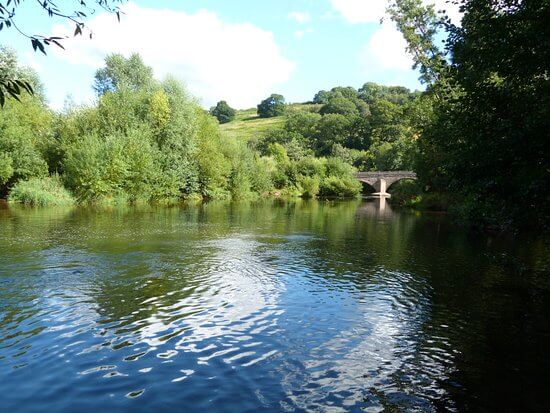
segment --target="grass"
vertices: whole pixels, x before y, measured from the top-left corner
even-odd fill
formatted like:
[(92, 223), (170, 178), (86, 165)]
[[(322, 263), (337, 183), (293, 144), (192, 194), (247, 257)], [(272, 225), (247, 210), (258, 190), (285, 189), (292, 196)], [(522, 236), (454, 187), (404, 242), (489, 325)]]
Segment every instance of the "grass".
[[(275, 129), (280, 129), (284, 126), (285, 120), (285, 116), (281, 116), (270, 118), (260, 118), (256, 112), (256, 108), (242, 110), (238, 110), (235, 119), (228, 123), (220, 125), (220, 129), (223, 135), (229, 138), (234, 138), (245, 142), (258, 140), (268, 132)], [(301, 104), (290, 104), (288, 110), (302, 110), (313, 111), (318, 110), (319, 105)]]
[(31, 178), (27, 180), (16, 183), (12, 189), (8, 197), (8, 202), (12, 202), (36, 206), (64, 206), (74, 204), (74, 199), (70, 193), (64, 188), (58, 176), (38, 178)]
[(249, 109), (237, 111), (236, 118), (231, 122), (220, 125), (220, 127), (222, 134), (230, 138), (235, 138), (246, 142), (252, 140), (256, 140), (262, 137), (270, 130), (283, 128), (284, 122), (284, 116), (269, 118), (260, 118), (256, 113), (256, 109)]

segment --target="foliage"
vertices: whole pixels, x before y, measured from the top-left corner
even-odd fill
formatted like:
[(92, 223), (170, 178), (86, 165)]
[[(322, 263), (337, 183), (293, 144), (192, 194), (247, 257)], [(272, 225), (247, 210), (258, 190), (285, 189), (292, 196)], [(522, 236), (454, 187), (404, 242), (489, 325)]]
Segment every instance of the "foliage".
[(152, 68), (146, 65), (137, 53), (133, 53), (129, 58), (125, 58), (122, 54), (114, 54), (108, 55), (105, 59), (105, 67), (101, 68), (96, 71), (93, 88), (100, 97), (106, 93), (126, 88), (135, 91), (146, 88), (152, 83), (153, 75)]
[(339, 114), (348, 117), (360, 114), (354, 103), (350, 100), (343, 97), (331, 97), (328, 101), (321, 109), (320, 113), (323, 115), (328, 114)]
[[(88, 13), (95, 13), (90, 3), (94, 4), (103, 10), (116, 15), (120, 21), (120, 11), (118, 5), (126, 0), (92, 0), (86, 1), (78, 0), (66, 1), (61, 5), (51, 0), (41, 0), (33, 3), (39, 11), (54, 19), (69, 21), (75, 25), (74, 36), (81, 35), (86, 27), (84, 20)], [(67, 37), (41, 35), (24, 33), (17, 24), (19, 14), (19, 8), (22, 4), (22, 0), (2, 0), (0, 4), (0, 31), (15, 28), (18, 33), (31, 41), (32, 48), (46, 54), (46, 47), (52, 45), (63, 48), (61, 41)], [(2, 57), (0, 52), (0, 106), (4, 106), (7, 95), (17, 100), (23, 91), (33, 94), (32, 82), (22, 79), (6, 70), (2, 61)], [(92, 32), (88, 31), (91, 39)]]
[(263, 100), (257, 107), (257, 111), (258, 115), (262, 118), (266, 118), (280, 116), (285, 113), (285, 100), (283, 96), (278, 94), (272, 94), (271, 96)]
[(13, 160), (8, 154), (4, 152), (0, 152), (0, 185), (4, 186), (3, 185), (7, 183), (9, 179), (13, 176), (14, 171), (13, 166)]
[(315, 176), (301, 176), (299, 180), (299, 184), (302, 190), (302, 197), (307, 198), (314, 198), (318, 195), (320, 188), (320, 181), (319, 177)]
[(8, 99), (11, 98), (20, 101), (22, 92), (26, 92), (31, 95), (35, 95), (42, 100), (44, 99), (44, 92), (43, 87), (35, 71), (28, 67), (23, 67), (18, 64), (16, 52), (11, 49), (4, 46), (0, 46), (0, 107), (4, 107)]
[(222, 124), (230, 122), (235, 119), (236, 111), (227, 104), (227, 102), (222, 100), (222, 101), (218, 102), (217, 105), (210, 110), (210, 114), (218, 119), (219, 123)]
[[(456, 210), (469, 219), (490, 224), (497, 221), (501, 224), (550, 226), (550, 175), (547, 145), (550, 122), (550, 82), (548, 78), (550, 29), (546, 23), (550, 14), (550, 5), (547, 1), (521, 2), (510, 0), (499, 2), (485, 2), (477, 0), (465, 0), (460, 2), (464, 12), (461, 27), (437, 20), (432, 9), (423, 6), (419, 0), (396, 0), (390, 10), (394, 20), (404, 34), (425, 82), (429, 82), (429, 92), (436, 103), (430, 120), (425, 124), (419, 141), (418, 172), (423, 182), (436, 192), (459, 194)], [(448, 53), (447, 60), (434, 44), (435, 32), (442, 27), (448, 31), (445, 46)], [(471, 207), (476, 202), (477, 208)]]
[[(387, 141), (395, 152), (411, 150), (400, 141), (412, 142), (410, 130), (414, 130), (412, 119), (407, 116), (409, 112), (419, 119), (418, 110), (409, 109), (411, 99), (403, 99), (407, 104), (370, 102), (375, 109), (372, 113), (355, 88), (337, 87), (328, 92), (328, 102), (337, 108), (340, 101), (347, 109), (337, 113), (328, 113), (327, 106), (298, 104), (290, 105), (284, 116), (262, 119), (249, 110), (236, 112), (234, 121), (220, 126), (215, 117), (201, 109), (178, 81), (170, 77), (160, 82), (154, 79), (152, 71), (137, 54), (129, 56), (111, 55), (106, 58), (105, 66), (97, 71), (94, 85), (98, 93), (97, 103), (86, 107), (69, 106), (59, 114), (52, 114), (39, 97), (25, 97), (24, 105), (10, 99), (0, 119), (0, 181), (3, 193), (13, 192), (18, 183), (33, 178), (43, 178), (56, 172), (64, 186), (73, 193), (78, 202), (110, 203), (117, 202), (174, 202), (187, 199), (242, 199), (274, 193), (289, 196), (300, 195), (304, 197), (327, 196), (345, 197), (358, 195), (362, 185), (353, 177), (357, 167), (372, 169), (376, 159), (374, 146)], [(236, 136), (226, 132), (237, 129), (247, 129), (249, 124), (251, 130)], [(284, 102), (282, 96), (273, 95), (271, 103)], [(376, 107), (393, 109), (388, 115)], [(216, 109), (225, 109), (221, 101)]]
[(319, 195), (325, 197), (354, 197), (358, 195), (361, 190), (361, 183), (352, 177), (345, 178), (331, 175), (324, 178), (321, 183), (319, 191)]
[(12, 189), (8, 198), (9, 202), (15, 202), (29, 205), (40, 206), (53, 206), (70, 205), (74, 203), (74, 199), (70, 193), (64, 188), (58, 176), (40, 178), (34, 177), (23, 181), (19, 181)]
[(392, 204), (403, 206), (411, 206), (415, 204), (419, 199), (423, 192), (421, 187), (417, 180), (402, 180), (393, 184), (389, 190), (391, 194), (390, 200)]

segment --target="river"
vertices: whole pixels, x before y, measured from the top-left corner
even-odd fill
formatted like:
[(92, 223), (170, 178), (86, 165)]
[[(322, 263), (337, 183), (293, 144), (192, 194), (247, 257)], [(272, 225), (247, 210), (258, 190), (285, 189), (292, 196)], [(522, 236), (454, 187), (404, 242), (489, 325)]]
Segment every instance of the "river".
[(550, 371), (550, 247), (541, 237), (476, 234), (452, 224), (446, 215), (424, 215), (396, 211), (376, 201), (268, 201), (235, 204), (215, 203), (170, 208), (164, 207), (36, 209), (0, 205), (0, 412), (264, 412), (542, 411), (548, 408), (548, 375)]

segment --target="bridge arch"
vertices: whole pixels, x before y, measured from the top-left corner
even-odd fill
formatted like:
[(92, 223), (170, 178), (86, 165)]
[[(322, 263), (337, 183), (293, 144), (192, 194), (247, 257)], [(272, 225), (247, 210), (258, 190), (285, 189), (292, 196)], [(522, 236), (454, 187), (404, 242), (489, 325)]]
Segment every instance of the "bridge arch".
[(367, 184), (375, 189), (374, 196), (385, 197), (390, 197), (390, 195), (387, 191), (388, 188), (396, 182), (405, 179), (411, 179), (416, 180), (417, 178), (416, 173), (412, 171), (380, 171), (378, 172), (358, 172), (355, 176), (361, 183)]

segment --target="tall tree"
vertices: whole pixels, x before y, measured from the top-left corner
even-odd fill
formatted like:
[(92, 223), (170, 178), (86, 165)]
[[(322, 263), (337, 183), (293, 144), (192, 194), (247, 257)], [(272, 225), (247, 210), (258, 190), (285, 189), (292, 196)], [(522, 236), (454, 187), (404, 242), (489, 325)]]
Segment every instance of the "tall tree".
[(96, 71), (94, 83), (93, 87), (98, 95), (102, 95), (110, 91), (114, 91), (123, 88), (134, 90), (134, 91), (146, 88), (152, 84), (153, 80), (153, 69), (145, 64), (139, 54), (133, 53), (130, 57), (126, 58), (120, 54), (112, 54), (106, 57), (105, 62), (105, 67), (101, 68)]
[[(549, 225), (550, 219), (550, 174), (547, 144), (550, 125), (550, 26), (550, 0), (521, 1), (517, 0), (488, 1), (480, 0), (462, 0), (460, 5), (464, 13), (461, 26), (435, 20), (431, 9), (422, 6), (420, 0), (396, 0), (390, 8), (390, 13), (403, 33), (425, 80), (431, 84), (430, 89), (438, 99), (434, 121), (426, 130), (420, 142), (422, 174), (428, 181), (436, 182), (440, 189), (463, 195), (463, 209), (468, 216), (501, 224), (511, 220)], [(446, 43), (448, 61), (434, 45), (435, 27), (445, 28), (448, 32)]]

